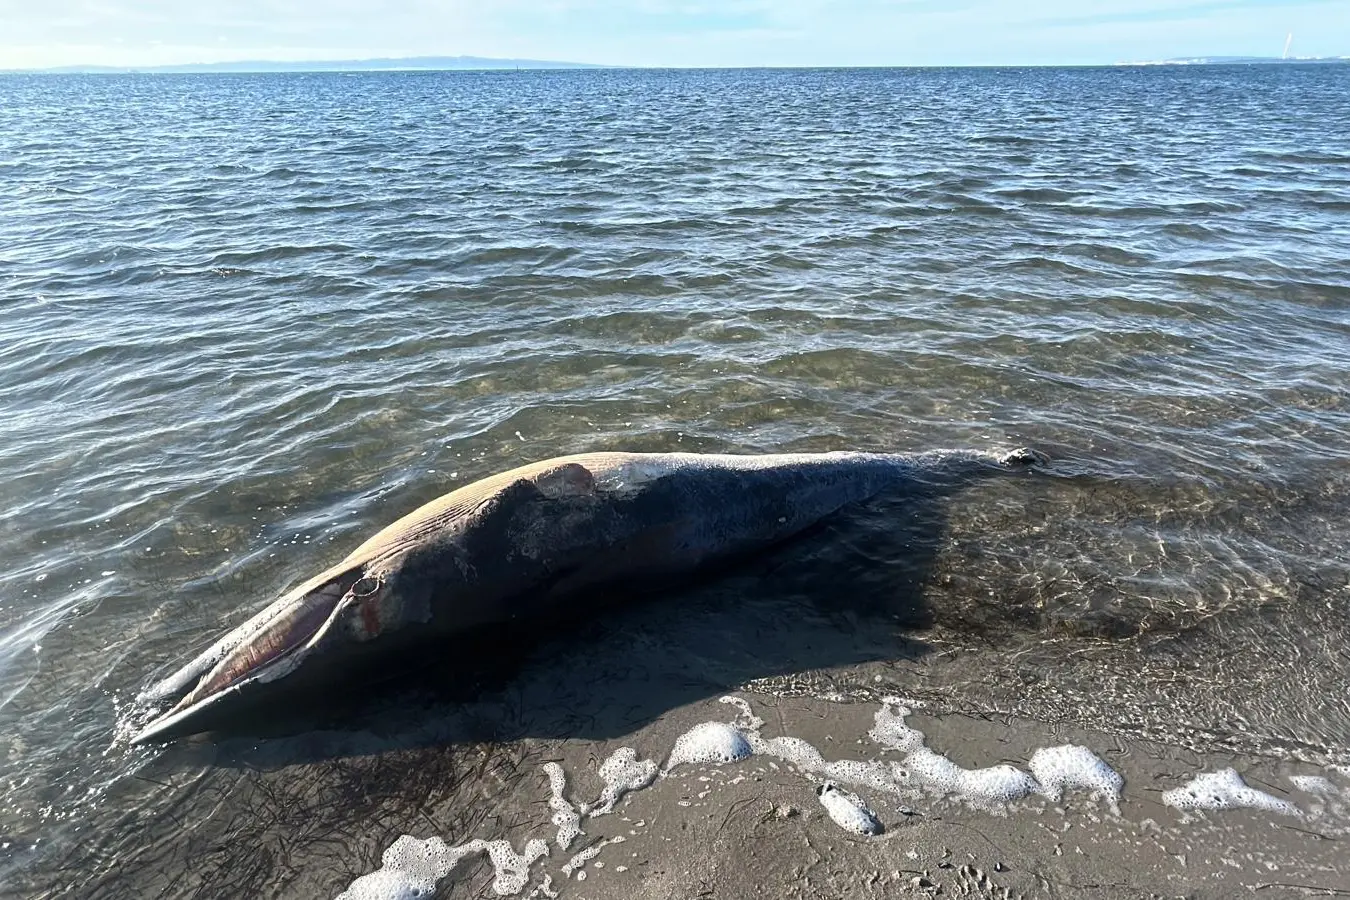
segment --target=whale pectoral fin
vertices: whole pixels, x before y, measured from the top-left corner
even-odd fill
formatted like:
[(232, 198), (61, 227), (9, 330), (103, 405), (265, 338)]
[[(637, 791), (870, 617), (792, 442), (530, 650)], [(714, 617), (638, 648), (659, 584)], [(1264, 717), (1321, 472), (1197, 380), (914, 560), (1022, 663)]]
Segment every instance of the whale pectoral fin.
[(169, 704), (184, 694), (223, 658), (244, 640), (244, 636), (231, 632), (227, 637), (198, 654), (195, 658), (172, 673), (144, 689), (136, 698), (137, 703), (145, 705)]

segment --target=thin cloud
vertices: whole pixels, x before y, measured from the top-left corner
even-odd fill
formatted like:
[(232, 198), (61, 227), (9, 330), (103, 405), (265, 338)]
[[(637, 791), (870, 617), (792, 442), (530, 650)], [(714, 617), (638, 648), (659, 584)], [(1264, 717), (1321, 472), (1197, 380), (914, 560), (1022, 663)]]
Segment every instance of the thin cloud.
[(1145, 22), (1173, 22), (1203, 18), (1212, 19), (1258, 10), (1289, 12), (1291, 7), (1303, 7), (1334, 4), (1341, 5), (1346, 0), (1299, 0), (1295, 4), (1284, 0), (1209, 0), (1209, 2), (1173, 3), (1155, 3), (1142, 8), (1126, 8), (1081, 15), (1051, 17), (1035, 20), (1027, 24), (1055, 27)]
[(1301, 53), (1331, 55), (1350, 51), (1350, 3), (1341, 0), (1109, 0), (1090, 5), (1074, 0), (1010, 3), (1003, 0), (495, 0), (233, 0), (229, 5), (168, 0), (0, 0), (0, 68), (84, 64), (145, 65), (249, 59), (339, 59), (378, 56), (464, 55), (661, 66), (812, 65), (929, 65), (1099, 63), (1192, 54), (1279, 55), (1269, 42), (1293, 29)]

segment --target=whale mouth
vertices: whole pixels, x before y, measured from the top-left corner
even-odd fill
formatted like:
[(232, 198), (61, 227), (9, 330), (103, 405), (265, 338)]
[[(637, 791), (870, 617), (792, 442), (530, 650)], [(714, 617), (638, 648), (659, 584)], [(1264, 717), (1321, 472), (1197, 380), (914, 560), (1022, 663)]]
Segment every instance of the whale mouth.
[(132, 744), (171, 739), (208, 730), (245, 704), (251, 687), (287, 677), (324, 645), (343, 611), (357, 600), (345, 580), (339, 578), (295, 599), (283, 599), (242, 625), (142, 698), (167, 702), (179, 697), (172, 707), (145, 724), (131, 739)]

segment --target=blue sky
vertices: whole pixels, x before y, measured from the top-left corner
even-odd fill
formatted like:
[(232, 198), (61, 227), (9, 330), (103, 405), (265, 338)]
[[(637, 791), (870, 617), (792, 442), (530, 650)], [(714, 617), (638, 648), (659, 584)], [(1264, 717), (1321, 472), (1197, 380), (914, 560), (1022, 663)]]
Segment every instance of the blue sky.
[(639, 0), (141, 0), (0, 0), (0, 69), (78, 64), (145, 65), (251, 59), (324, 59), (374, 56), (469, 55), (661, 66), (1087, 64), (1196, 55), (1280, 55), (1287, 32), (1294, 32), (1294, 55), (1350, 55), (1350, 0)]

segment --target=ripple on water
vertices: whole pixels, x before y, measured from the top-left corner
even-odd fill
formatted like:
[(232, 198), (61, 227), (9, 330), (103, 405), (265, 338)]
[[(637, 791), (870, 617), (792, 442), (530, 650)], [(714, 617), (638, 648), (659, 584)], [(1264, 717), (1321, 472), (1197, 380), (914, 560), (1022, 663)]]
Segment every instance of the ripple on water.
[[(472, 478), (552, 454), (599, 448), (732, 451), (1038, 446), (1056, 457), (1050, 474), (955, 496), (932, 521), (901, 503), (825, 529), (831, 540), (757, 578), (790, 598), (807, 597), (813, 565), (856, 582), (889, 623), (847, 622), (848, 646), (913, 620), (972, 663), (933, 680), (953, 703), (1207, 747), (1323, 759), (1348, 753), (1347, 666), (1346, 436), (1350, 429), (1350, 256), (1344, 151), (1327, 122), (1350, 120), (1346, 67), (1196, 69), (1192, 70), (467, 73), (226, 77), (2, 78), (0, 231), (0, 552), (0, 835), (30, 848), (18, 864), (41, 886), (62, 866), (114, 865), (148, 833), (175, 866), (163, 816), (208, 818), (215, 798), (270, 789), (188, 750), (179, 769), (112, 742), (127, 702), (149, 677), (408, 509)], [(424, 797), (456, 766), (409, 766), (389, 764), (390, 789)], [(513, 747), (486, 744), (474, 766), (508, 765)], [(73, 826), (113, 837), (83, 858)], [(743, 647), (712, 660), (702, 641), (689, 652), (703, 664), (732, 665)], [(854, 660), (807, 657), (845, 679)], [(298, 805), (278, 827), (307, 836)]]

